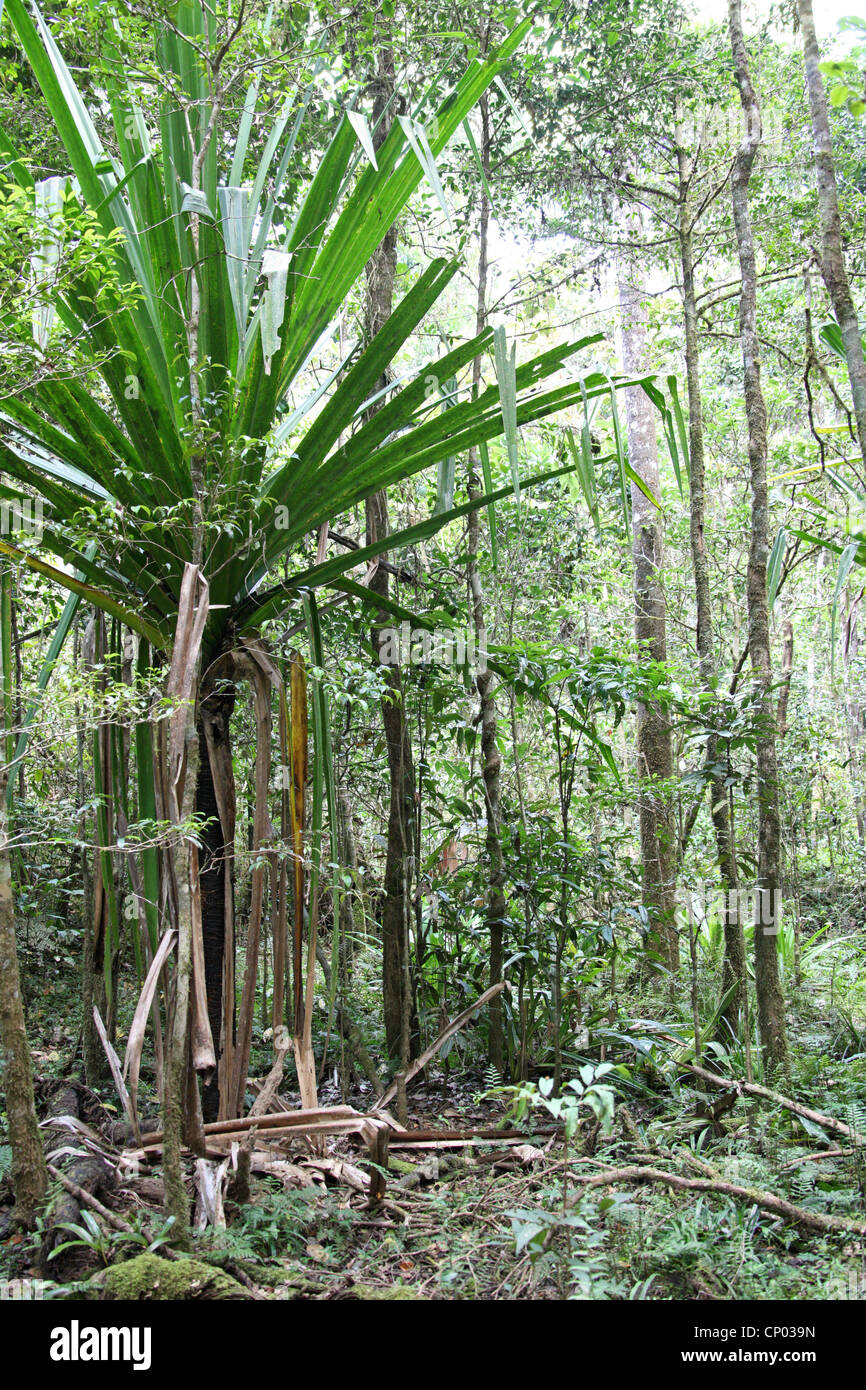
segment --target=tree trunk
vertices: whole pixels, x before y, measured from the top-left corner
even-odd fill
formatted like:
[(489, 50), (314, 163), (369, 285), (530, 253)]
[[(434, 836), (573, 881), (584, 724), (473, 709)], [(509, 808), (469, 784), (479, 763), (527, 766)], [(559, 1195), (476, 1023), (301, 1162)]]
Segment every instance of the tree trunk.
[[(705, 691), (716, 690), (717, 669), (712, 630), (712, 610), (704, 530), (705, 516), (705, 462), (692, 231), (693, 225), (689, 194), (694, 165), (678, 140), (679, 206), (679, 240), (683, 289), (685, 354), (689, 418), (690, 540), (696, 603), (696, 639), (701, 685)], [(719, 874), (724, 894), (724, 956), (722, 978), (723, 1005), (720, 1020), (736, 1038), (744, 1009), (747, 980), (744, 937), (739, 911), (738, 874), (724, 773), (718, 764), (717, 739), (711, 734), (706, 751), (711, 809)]]
[(866, 836), (866, 802), (864, 798), (863, 787), (861, 744), (864, 724), (863, 709), (860, 702), (858, 674), (850, 669), (856, 661), (859, 651), (858, 618), (862, 593), (850, 601), (843, 632), (843, 660), (848, 673), (846, 700), (846, 738), (849, 756), (849, 772), (857, 826), (858, 842), (862, 845)]
[[(235, 1013), (233, 904), (234, 900), (233, 863), (235, 806), (230, 737), (230, 719), (236, 697), (232, 691), (202, 699), (198, 731), (199, 763), (195, 794), (195, 813), (209, 819), (203, 832), (200, 856), (200, 878), (207, 1013), (218, 1063), (215, 1075), (202, 1086), (202, 1113), (204, 1122), (233, 1117), (231, 1095)], [(228, 776), (230, 791), (227, 806), (220, 807), (217, 787), (225, 784)], [(216, 759), (219, 767), (216, 773), (211, 762)]]
[[(658, 705), (640, 704), (637, 713), (637, 770), (640, 792), (639, 815), (644, 904), (648, 917), (647, 948), (669, 972), (678, 971), (679, 949), (675, 917), (675, 840), (670, 803), (672, 771), (671, 731), (668, 720)], [(663, 562), (662, 533), (659, 511), (635, 484), (632, 489), (635, 631), (639, 661), (666, 662), (665, 602), (661, 579)], [(617, 260), (624, 372), (638, 376), (647, 371), (645, 293), (634, 258), (619, 250)], [(626, 390), (628, 452), (630, 464), (656, 499), (660, 488), (654, 407), (640, 386)]]
[(821, 235), (821, 270), (841, 333), (848, 369), (858, 436), (862, 457), (866, 460), (866, 364), (857, 316), (852, 297), (844, 257), (837, 185), (824, 80), (819, 68), (820, 58), (811, 0), (798, 0), (798, 11), (803, 36), (806, 82), (810, 106)]
[(782, 662), (782, 680), (778, 698), (777, 713), (777, 732), (780, 739), (784, 737), (788, 729), (788, 709), (793, 666), (794, 643), (793, 625), (791, 619), (785, 619), (782, 628), (783, 643)]
[[(414, 873), (414, 772), (410, 733), (405, 711), (403, 681), (399, 666), (382, 662), (382, 626), (391, 620), (383, 612), (371, 632), (372, 646), (385, 670), (386, 690), (381, 701), (389, 771), (389, 805), (382, 926), (384, 1023), (389, 1054), (400, 1059), (403, 1070), (410, 1058), (404, 1057), (406, 1022), (415, 1012), (410, 962), (411, 884)], [(370, 339), (378, 333), (391, 315), (397, 262), (397, 228), (390, 227), (366, 266), (366, 330)], [(393, 50), (386, 45), (380, 52), (373, 116), (375, 148), (382, 146), (395, 116), (395, 78)], [(387, 493), (378, 491), (366, 500), (366, 538), (368, 545), (389, 535)], [(371, 591), (387, 599), (389, 591), (389, 575), (380, 562), (369, 584)], [(380, 380), (380, 389), (387, 385), (387, 379)]]
[[(484, 611), (485, 601), (478, 560), (480, 541), (480, 516), (476, 509), (468, 515), (467, 573), (479, 666), (474, 679), (480, 702), (481, 756), (486, 812), (485, 847), (488, 861), (487, 924), (489, 936), (489, 985), (497, 984), (502, 978), (507, 904), (504, 890), (505, 868), (501, 840), (500, 812), (501, 758), (498, 746), (498, 719), (496, 701), (496, 684), (485, 658), (487, 638)], [(486, 190), (482, 185), (480, 205), (476, 335), (486, 328), (486, 298), (488, 271), (489, 202)], [(490, 1001), (488, 1055), (490, 1064), (501, 1076), (505, 1063), (502, 1008), (502, 992)], [(489, 185), (491, 137), (488, 100), (485, 94), (480, 101), (482, 132), (480, 154), (485, 176)], [(479, 457), (477, 447), (469, 451), (468, 492), (472, 500), (482, 495), (483, 489), (478, 473)], [(473, 364), (473, 389), (477, 391), (481, 381), (481, 361), (477, 357)]]
[(757, 278), (749, 202), (750, 178), (762, 137), (760, 111), (750, 77), (748, 55), (742, 29), (741, 0), (729, 0), (729, 26), (735, 70), (745, 119), (745, 134), (737, 153), (731, 177), (733, 212), (742, 282), (739, 319), (743, 366), (752, 500), (751, 533), (747, 580), (749, 647), (755, 687), (761, 699), (756, 744), (759, 825), (758, 830), (758, 909), (754, 932), (755, 974), (760, 1038), (768, 1072), (787, 1064), (787, 1037), (777, 958), (778, 908), (781, 845), (775, 715), (772, 696), (772, 677), (767, 594), (767, 566), (769, 551), (769, 512), (767, 486), (767, 413), (760, 380), (760, 353), (756, 326)]
[(15, 1199), (14, 1217), (17, 1224), (30, 1228), (46, 1194), (48, 1176), (35, 1108), (32, 1067), (26, 1031), (16, 942), (6, 804), (8, 769), (0, 770), (0, 1040), (3, 1056), (3, 1088), (12, 1155), (12, 1182)]
[[(403, 679), (399, 666), (389, 665), (383, 667), (386, 690), (382, 699), (382, 714), (386, 743), (389, 778), (389, 802), (382, 916), (384, 1024), (389, 1055), (401, 1058), (404, 1013), (414, 1014), (413, 990), (406, 996), (406, 984), (410, 950), (411, 884), (414, 873), (414, 770), (408, 722), (405, 715)], [(387, 501), (384, 493), (377, 493), (367, 501), (367, 543), (388, 533)], [(369, 585), (373, 592), (388, 597), (388, 573), (379, 566)], [(373, 650), (380, 654), (383, 646), (382, 626), (372, 628)]]
[[(105, 984), (101, 958), (97, 958), (96, 945), (98, 934), (96, 895), (96, 882), (100, 872), (98, 853), (91, 858), (91, 852), (86, 846), (91, 837), (88, 833), (87, 815), (83, 810), (79, 816), (80, 857), (82, 884), (82, 1053), (85, 1081), (91, 1088), (98, 1087), (104, 1080), (107, 1072), (106, 1057), (96, 1030), (93, 1011), (95, 1004), (104, 1017), (105, 1011)], [(79, 807), (85, 807), (87, 800), (84, 766), (87, 735), (80, 708), (76, 700), (77, 787)], [(91, 671), (97, 663), (96, 648), (96, 632), (97, 620), (95, 615), (88, 624), (83, 637), (80, 654), (85, 670)], [(75, 655), (76, 667), (79, 655), (77, 630)]]

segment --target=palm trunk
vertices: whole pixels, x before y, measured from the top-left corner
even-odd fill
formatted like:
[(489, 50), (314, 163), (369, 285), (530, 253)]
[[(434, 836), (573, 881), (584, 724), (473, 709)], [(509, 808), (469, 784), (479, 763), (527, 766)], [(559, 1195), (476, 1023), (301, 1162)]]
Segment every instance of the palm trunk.
[(761, 115), (751, 80), (741, 17), (741, 0), (729, 0), (729, 27), (736, 74), (745, 120), (745, 135), (737, 153), (731, 177), (733, 212), (741, 274), (740, 325), (752, 498), (751, 533), (747, 581), (749, 647), (755, 687), (761, 699), (756, 743), (758, 798), (758, 883), (760, 908), (754, 931), (755, 973), (760, 1037), (768, 1072), (787, 1063), (787, 1039), (777, 954), (777, 896), (779, 887), (781, 842), (775, 716), (772, 697), (772, 677), (767, 594), (767, 566), (769, 551), (769, 514), (767, 484), (767, 413), (760, 380), (760, 353), (756, 326), (757, 278), (749, 202), (750, 177), (761, 141)]
[(859, 441), (862, 457), (866, 460), (866, 364), (857, 316), (852, 297), (844, 256), (837, 185), (827, 103), (811, 0), (798, 0), (798, 10), (803, 39), (806, 80), (810, 106), (821, 235), (821, 270), (841, 333), (847, 363)]
[[(696, 602), (696, 641), (702, 689), (709, 691), (716, 687), (717, 669), (712, 630), (712, 613), (705, 536), (705, 462), (692, 231), (693, 226), (689, 195), (693, 167), (682, 144), (678, 142), (679, 204), (679, 241), (683, 289), (685, 356), (689, 418), (690, 543)], [(747, 976), (743, 930), (740, 922), (737, 866), (724, 774), (718, 770), (717, 739), (711, 735), (705, 757), (710, 769), (709, 787), (718, 869), (724, 895), (724, 956), (722, 978), (723, 1006), (719, 1020), (736, 1036), (744, 1008)]]
[[(637, 713), (637, 757), (640, 792), (640, 834), (644, 903), (649, 919), (647, 946), (669, 972), (679, 969), (679, 948), (675, 917), (676, 844), (671, 814), (672, 747), (670, 725), (661, 708), (652, 704), (640, 704)], [(661, 581), (663, 562), (662, 533), (658, 510), (635, 484), (632, 489), (635, 631), (639, 660), (662, 663), (667, 660), (664, 592)], [(622, 330), (623, 368), (630, 375), (641, 375), (647, 371), (645, 293), (635, 261), (619, 251), (617, 261)], [(660, 488), (654, 408), (641, 387), (626, 390), (628, 453), (631, 466), (656, 498)]]

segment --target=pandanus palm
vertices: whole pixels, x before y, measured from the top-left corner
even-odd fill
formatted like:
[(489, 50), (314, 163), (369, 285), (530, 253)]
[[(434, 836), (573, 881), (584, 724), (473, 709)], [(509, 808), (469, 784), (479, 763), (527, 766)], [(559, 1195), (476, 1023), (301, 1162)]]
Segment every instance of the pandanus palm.
[[(602, 375), (544, 385), (581, 344), (560, 346), (513, 372), (506, 390), (466, 391), (445, 411), (437, 394), (494, 341), (489, 331), (429, 362), (418, 378), (395, 388), (377, 412), (364, 410), (394, 358), (456, 272), (456, 263), (436, 259), (417, 279), (377, 337), (351, 351), (338, 370), (302, 402), (297, 399), (311, 359), (338, 318), (369, 257), (443, 147), (527, 31), (523, 23), (489, 59), (473, 63), (426, 127), (416, 118), (396, 122), (372, 161), (367, 129), (356, 113), (347, 113), (327, 147), (286, 232), (282, 200), (304, 104), (288, 105), (275, 123), (251, 180), (246, 179), (258, 94), (253, 83), (233, 142), (226, 141), (212, 71), (200, 56), (214, 40), (210, 7), (188, 0), (172, 8), (172, 25), (156, 29), (156, 57), (169, 94), (151, 131), (118, 59), (105, 90), (113, 122), (114, 152), (107, 151), (42, 17), (19, 0), (7, 0), (6, 9), (34, 71), (71, 163), (71, 196), (115, 243), (116, 286), (98, 284), (84, 273), (54, 288), (53, 305), (63, 329), (92, 344), (95, 366), (90, 382), (47, 372), (23, 399), (7, 397), (0, 413), (0, 458), (7, 477), (39, 493), (45, 504), (40, 551), (1, 542), (4, 553), (56, 580), (139, 635), (144, 664), (173, 653), (185, 574), (193, 565), (210, 586), (196, 709), (200, 751), (196, 808), (209, 819), (202, 892), (208, 1012), (215, 1040), (225, 1028), (224, 945), (231, 886), (222, 849), (233, 842), (233, 793), (229, 731), (235, 679), (260, 679), (267, 662), (256, 635), (303, 593), (326, 585), (353, 586), (345, 572), (388, 549), (433, 533), (462, 509), (443, 510), (404, 534), (297, 569), (277, 585), (268, 581), (279, 561), (327, 523), (371, 494), (502, 433), (504, 425), (522, 425), (611, 389)], [(35, 188), (25, 166), (4, 141), (10, 171), (24, 188)]]

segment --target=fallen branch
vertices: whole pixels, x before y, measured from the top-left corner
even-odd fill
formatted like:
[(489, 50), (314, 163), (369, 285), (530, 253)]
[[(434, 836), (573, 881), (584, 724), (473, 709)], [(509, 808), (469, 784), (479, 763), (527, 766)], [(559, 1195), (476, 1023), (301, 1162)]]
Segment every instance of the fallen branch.
[(439, 1140), (424, 1140), (416, 1142), (408, 1141), (402, 1136), (391, 1141), (390, 1150), (413, 1149), (429, 1150), (470, 1148), (475, 1149), (490, 1149), (505, 1148), (529, 1142), (527, 1135), (516, 1137), (488, 1139), (474, 1137), (464, 1138), (447, 1138)]
[(684, 1063), (684, 1068), (711, 1085), (728, 1090), (735, 1089), (738, 1093), (752, 1095), (775, 1103), (823, 1127), (828, 1128), (842, 1135), (858, 1146), (866, 1146), (866, 1137), (836, 1118), (816, 1111), (763, 1086), (737, 1079), (723, 1078), (697, 1065)]
[(396, 1077), (378, 1100), (373, 1108), (373, 1112), (379, 1110), (395, 1097), (401, 1084), (407, 1084), (428, 1064), (449, 1038), (459, 1031), (481, 1007), (487, 1003), (505, 988), (505, 981), (500, 981), (489, 988), (469, 1007), (463, 1011), (443, 1029), (433, 1043), (401, 1074)]
[(830, 1149), (798, 1156), (783, 1165), (783, 1169), (787, 1169), (810, 1162), (816, 1162), (822, 1160), (853, 1156), (857, 1151), (853, 1149)]
[[(247, 1082), (247, 1089), (253, 1092), (256, 1097), (260, 1094), (265, 1084), (265, 1080), (261, 1078), (248, 1077)], [(270, 1112), (279, 1111), (287, 1113), (291, 1112), (291, 1107), (280, 1095), (274, 1095), (272, 1102), (273, 1110)]]
[(277, 1093), (283, 1074), (286, 1057), (292, 1045), (291, 1037), (285, 1028), (277, 1029), (278, 1035), (274, 1037), (275, 1047), (275, 1058), (272, 1068), (254, 1101), (249, 1112), (249, 1118), (257, 1117), (271, 1112), (271, 1106), (277, 1101)]
[(142, 989), (129, 1032), (121, 1077), (129, 1076), (129, 1112), (136, 1142), (140, 1142), (140, 1130), (138, 1118), (138, 1086), (142, 1052), (147, 1024), (152, 1007), (160, 975), (167, 959), (176, 941), (176, 931), (168, 930), (164, 934), (156, 951)]
[(561, 1127), (552, 1126), (547, 1128), (534, 1130), (532, 1134), (513, 1128), (501, 1129), (472, 1127), (460, 1129), (403, 1130), (394, 1135), (391, 1141), (391, 1147), (416, 1145), (424, 1147), (437, 1142), (471, 1142), (477, 1140), (508, 1143), (515, 1141), (530, 1142), (541, 1137), (548, 1138), (561, 1132)]
[(93, 1019), (101, 1043), (109, 1064), (110, 1071), (120, 1099), (135, 1135), (139, 1133), (137, 1115), (130, 1096), (123, 1079), (120, 1061), (108, 1037), (106, 1029), (98, 1009), (94, 1004), (93, 1011)]
[(771, 1193), (749, 1188), (720, 1179), (690, 1178), (648, 1167), (635, 1166), (608, 1170), (602, 1173), (585, 1176), (573, 1173), (570, 1180), (583, 1187), (607, 1185), (614, 1183), (651, 1181), (663, 1183), (673, 1189), (703, 1192), (715, 1192), (748, 1201), (800, 1225), (819, 1232), (836, 1232), (866, 1236), (866, 1221), (807, 1211)]
[(100, 1202), (97, 1198), (71, 1179), (54, 1165), (49, 1163), (48, 1170), (52, 1178), (59, 1182), (79, 1204), (88, 1206), (101, 1216), (114, 1229), (129, 1234), (134, 1234), (129, 1226)]

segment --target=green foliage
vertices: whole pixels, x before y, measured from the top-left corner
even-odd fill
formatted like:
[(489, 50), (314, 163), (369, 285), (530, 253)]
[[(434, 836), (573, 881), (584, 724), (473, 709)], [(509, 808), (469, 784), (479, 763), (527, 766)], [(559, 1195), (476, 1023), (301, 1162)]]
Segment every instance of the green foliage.
[(149, 1253), (155, 1253), (161, 1246), (170, 1242), (175, 1217), (169, 1217), (154, 1235), (145, 1229), (145, 1219), (141, 1211), (135, 1214), (129, 1231), (103, 1230), (93, 1213), (86, 1209), (81, 1212), (82, 1223), (60, 1223), (57, 1229), (70, 1232), (75, 1238), (55, 1245), (48, 1258), (54, 1259), (68, 1249), (79, 1247), (88, 1249), (98, 1256), (103, 1266), (109, 1265), (116, 1253), (129, 1247), (141, 1247)]

